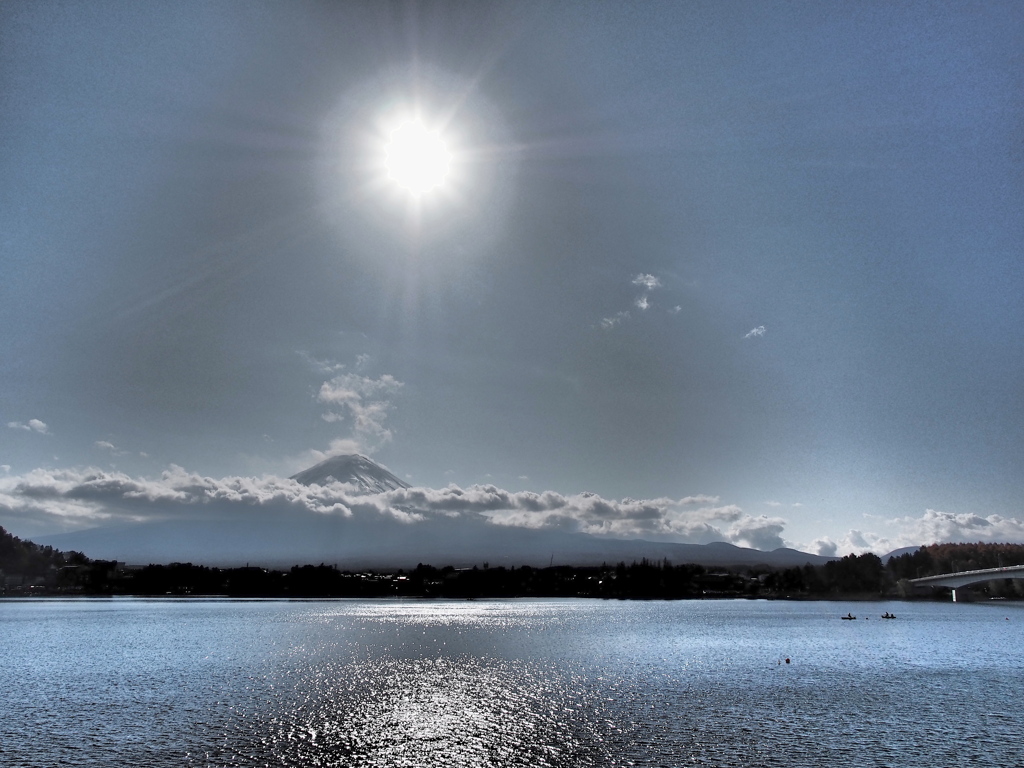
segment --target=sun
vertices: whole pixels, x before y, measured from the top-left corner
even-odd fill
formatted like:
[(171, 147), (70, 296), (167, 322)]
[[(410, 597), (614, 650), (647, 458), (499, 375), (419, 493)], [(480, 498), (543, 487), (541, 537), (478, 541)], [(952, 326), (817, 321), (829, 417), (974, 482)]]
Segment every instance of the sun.
[(411, 121), (403, 124), (391, 133), (386, 149), (386, 166), (389, 177), (399, 185), (411, 193), (418, 196), (435, 189), (444, 183), (448, 175), (450, 160), (450, 152), (439, 134), (426, 128), (423, 124), (417, 121)]

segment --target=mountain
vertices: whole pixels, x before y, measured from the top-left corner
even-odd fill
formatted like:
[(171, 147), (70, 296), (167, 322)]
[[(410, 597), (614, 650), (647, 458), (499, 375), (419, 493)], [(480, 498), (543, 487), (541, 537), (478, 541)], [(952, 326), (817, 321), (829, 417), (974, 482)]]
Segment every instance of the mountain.
[[(369, 501), (364, 506), (355, 498), (343, 512), (322, 514), (295, 503), (236, 503), (229, 499), (212, 499), (208, 503), (174, 507), (150, 521), (102, 527), (40, 538), (42, 544), (84, 552), (90, 557), (139, 564), (181, 562), (221, 566), (254, 565), (281, 567), (307, 563), (335, 563), (346, 569), (385, 569), (414, 567), (418, 563), (467, 567), (486, 562), (504, 566), (589, 565), (647, 560), (718, 567), (763, 565), (779, 568), (823, 563), (831, 559), (789, 549), (766, 552), (721, 542), (704, 545), (606, 538), (576, 532), (497, 525), (481, 515), (416, 514), (416, 510), (389, 510)], [(368, 458), (357, 454), (332, 457), (291, 477), (308, 486), (342, 483), (366, 495), (407, 488), (408, 484)]]
[(906, 554), (912, 554), (918, 551), (922, 547), (919, 545), (915, 545), (896, 549), (884, 555), (880, 558), (883, 565), (887, 564), (891, 558), (900, 557)]
[(327, 485), (333, 482), (355, 485), (361, 492), (371, 494), (411, 487), (407, 483), (368, 458), (359, 454), (333, 456), (312, 467), (295, 474), (290, 478), (304, 485)]
[(819, 565), (831, 559), (785, 548), (767, 552), (721, 542), (704, 545), (601, 538), (585, 534), (500, 526), (478, 519), (435, 518), (428, 523), (410, 524), (386, 517), (342, 516), (292, 511), (273, 514), (253, 513), (244, 520), (207, 519), (169, 520), (99, 528), (46, 537), (45, 544), (82, 551), (94, 558), (113, 559), (136, 564), (179, 562), (225, 566), (250, 564), (283, 568), (305, 563), (336, 563), (344, 569), (386, 569), (414, 567), (418, 563), (464, 567), (482, 564), (543, 567), (552, 563), (580, 566), (643, 560), (699, 564), (709, 567), (750, 566), (793, 567), (809, 563)]

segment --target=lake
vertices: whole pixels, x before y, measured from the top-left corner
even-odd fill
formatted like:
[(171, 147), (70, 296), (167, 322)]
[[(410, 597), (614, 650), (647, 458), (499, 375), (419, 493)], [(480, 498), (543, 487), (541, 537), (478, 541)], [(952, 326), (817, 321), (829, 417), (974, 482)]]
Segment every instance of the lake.
[[(121, 599), (0, 599), (0, 766), (88, 766), (676, 766), (1024, 766), (1024, 653), (1024, 604), (999, 602), (969, 604), (725, 601), (617, 602), (577, 600), (380, 601), (338, 600)], [(857, 621), (838, 619), (850, 609)]]

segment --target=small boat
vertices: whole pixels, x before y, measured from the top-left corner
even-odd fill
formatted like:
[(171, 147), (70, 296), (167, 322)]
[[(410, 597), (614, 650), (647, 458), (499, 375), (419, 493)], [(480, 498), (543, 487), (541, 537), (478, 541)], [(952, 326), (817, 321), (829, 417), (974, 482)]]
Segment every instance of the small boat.
[(896, 618), (895, 614), (892, 614), (888, 612), (887, 612), (881, 616), (881, 618), (886, 619), (894, 619)]
[(850, 613), (849, 613), (845, 616), (844, 616), (839, 617), (843, 620), (854, 620), (857, 618)]

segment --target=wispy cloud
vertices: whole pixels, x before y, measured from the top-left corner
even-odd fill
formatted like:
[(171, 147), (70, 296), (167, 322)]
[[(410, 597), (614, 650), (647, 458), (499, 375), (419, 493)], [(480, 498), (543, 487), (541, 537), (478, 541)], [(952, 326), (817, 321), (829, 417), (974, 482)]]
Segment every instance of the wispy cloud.
[(766, 331), (766, 327), (762, 325), (754, 328), (744, 335), (744, 339), (755, 337), (761, 337), (765, 335)]
[[(632, 284), (644, 287), (647, 292), (653, 291), (661, 286), (660, 278), (650, 274), (642, 274), (633, 277)], [(645, 293), (636, 299), (634, 303), (636, 307), (642, 311), (646, 311), (650, 307), (649, 294)]]
[(7, 426), (12, 429), (27, 431), (33, 431), (42, 434), (49, 434), (49, 429), (47, 424), (40, 420), (32, 418), (26, 423), (15, 421), (8, 422)]
[(384, 424), (393, 406), (391, 398), (405, 385), (387, 373), (375, 379), (354, 373), (344, 373), (322, 383), (317, 395), (317, 401), (332, 408), (321, 415), (324, 420), (330, 422), (344, 422), (350, 425), (352, 435), (339, 441), (339, 452), (353, 452), (372, 453), (392, 439), (392, 433)]
[(630, 313), (627, 311), (621, 311), (612, 316), (603, 318), (600, 322), (600, 327), (605, 330), (612, 329), (630, 317)]
[(631, 284), (644, 287), (647, 291), (651, 291), (662, 286), (660, 278), (650, 274), (641, 273), (635, 276)]
[(120, 456), (127, 455), (129, 451), (122, 450), (109, 441), (101, 440), (94, 442), (94, 446), (99, 449), (110, 452), (113, 456)]
[[(783, 503), (778, 501), (773, 500), (769, 500), (764, 502), (767, 506), (774, 507), (778, 507), (787, 506)], [(788, 505), (793, 508), (799, 508), (804, 505), (800, 502), (795, 502)]]
[[(633, 306), (642, 313), (646, 312), (654, 306), (651, 300), (650, 293), (655, 290), (663, 287), (660, 277), (646, 273), (641, 273), (634, 276), (631, 280), (631, 285), (642, 287), (645, 291), (634, 299)], [(610, 330), (630, 319), (630, 313), (626, 311), (620, 311), (613, 315), (604, 317), (600, 322), (600, 327), (604, 330)], [(676, 305), (664, 311), (670, 314), (678, 314), (682, 309), (682, 305)]]
[(325, 375), (329, 375), (338, 373), (346, 368), (345, 364), (326, 359), (319, 359), (307, 352), (301, 350), (297, 353), (306, 363), (313, 370)]

